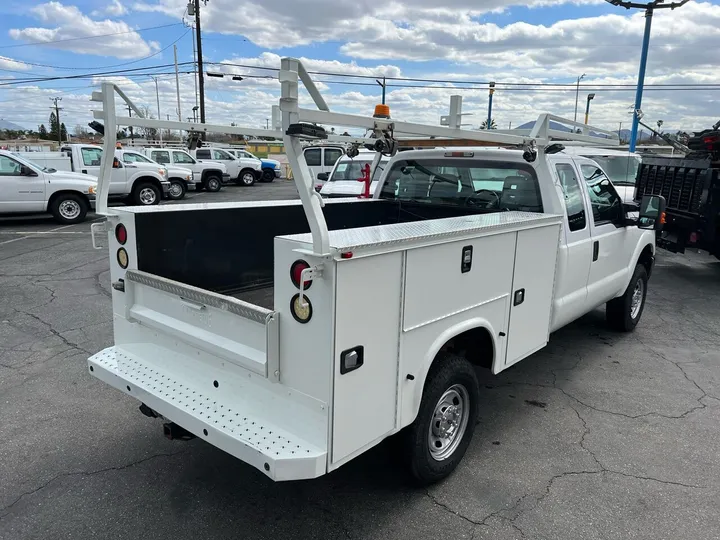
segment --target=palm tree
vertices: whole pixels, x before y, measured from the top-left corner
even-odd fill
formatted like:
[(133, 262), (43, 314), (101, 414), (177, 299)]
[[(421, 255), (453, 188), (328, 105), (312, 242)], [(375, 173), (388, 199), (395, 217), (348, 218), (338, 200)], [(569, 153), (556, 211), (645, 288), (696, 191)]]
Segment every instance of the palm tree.
[[(489, 129), (494, 130), (492, 129), (497, 129), (497, 126), (495, 121), (494, 118), (491, 118), (490, 125)], [(487, 130), (488, 128), (487, 124), (487, 120), (485, 120), (481, 123), (480, 128), (482, 130)]]

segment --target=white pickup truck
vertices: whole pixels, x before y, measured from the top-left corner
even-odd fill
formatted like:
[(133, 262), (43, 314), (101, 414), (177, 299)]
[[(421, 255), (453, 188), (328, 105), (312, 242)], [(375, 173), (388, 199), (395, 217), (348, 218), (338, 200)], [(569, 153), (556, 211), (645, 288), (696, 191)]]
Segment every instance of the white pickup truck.
[(0, 214), (10, 214), (51, 213), (57, 222), (63, 224), (74, 224), (84, 220), (88, 211), (95, 205), (97, 182), (95, 177), (76, 173), (59, 171), (37, 164), (26, 158), (0, 149)]
[(228, 179), (229, 175), (224, 164), (212, 161), (207, 162), (193, 157), (186, 150), (171, 148), (148, 148), (143, 151), (146, 156), (158, 163), (165, 165), (172, 165), (186, 168), (192, 171), (197, 190), (203, 189), (210, 192), (217, 192), (221, 190), (224, 179)]
[[(98, 212), (107, 214), (115, 344), (88, 359), (90, 373), (142, 403), (140, 410), (149, 417), (162, 417), (168, 438), (201, 438), (253, 466), (274, 480), (311, 479), (336, 469), (388, 437), (397, 434), (410, 471), (420, 483), (434, 482), (453, 472), (470, 443), (478, 414), (479, 392), (476, 368), (498, 373), (545, 346), (552, 331), (605, 304), (609, 324), (620, 330), (633, 330), (642, 314), (655, 251), (655, 224), (661, 222), (662, 198), (646, 198), (638, 220), (629, 219), (614, 189), (600, 171), (586, 178), (582, 167), (597, 165), (586, 159), (560, 155), (551, 140), (550, 115), (543, 115), (530, 138), (480, 131), (468, 131), (331, 112), (298, 59), (281, 60), (282, 132), (204, 125), (203, 130), (282, 137), (301, 200), (176, 205), (153, 208), (107, 208), (104, 201), (106, 169), (99, 182)], [(324, 124), (371, 129), (377, 149), (393, 154), (393, 132), (484, 141), (521, 148), (517, 150), (449, 149), (398, 153), (387, 163), (374, 199), (321, 199), (303, 155), (302, 137), (344, 140), (317, 127)], [(115, 85), (106, 83), (92, 98), (104, 104), (95, 117), (114, 127), (137, 119), (113, 116)], [(310, 92), (319, 110), (303, 109), (298, 105), (298, 79)], [(229, 227), (249, 227), (260, 221), (265, 225), (252, 235), (218, 235)], [(183, 123), (142, 119), (142, 127), (187, 129)], [(156, 230), (174, 230), (174, 235), (157, 235)]]
[(222, 163), (226, 166), (229, 176), (229, 180), (246, 187), (252, 186), (262, 175), (261, 161), (255, 158), (241, 157), (236, 156), (223, 149), (208, 147), (201, 147), (191, 152), (198, 160), (211, 160)]
[(167, 193), (167, 197), (172, 200), (179, 200), (183, 199), (187, 191), (195, 188), (194, 176), (192, 170), (171, 165), (164, 165), (157, 163), (138, 151), (132, 149), (127, 150), (116, 150), (114, 155), (127, 166), (134, 166), (140, 168), (149, 168), (153, 169), (164, 168), (167, 172), (167, 180), (171, 183)]
[[(119, 200), (132, 205), (147, 206), (157, 205), (169, 193), (170, 183), (167, 178), (167, 170), (161, 166), (146, 166), (145, 164), (125, 163), (115, 158), (112, 162), (112, 175), (109, 187), (109, 196), (114, 199)], [(98, 177), (103, 157), (103, 146), (84, 144), (70, 144), (62, 147), (60, 151), (65, 153), (70, 157), (72, 170), (77, 173), (87, 174)], [(115, 148), (110, 154), (115, 156)]]

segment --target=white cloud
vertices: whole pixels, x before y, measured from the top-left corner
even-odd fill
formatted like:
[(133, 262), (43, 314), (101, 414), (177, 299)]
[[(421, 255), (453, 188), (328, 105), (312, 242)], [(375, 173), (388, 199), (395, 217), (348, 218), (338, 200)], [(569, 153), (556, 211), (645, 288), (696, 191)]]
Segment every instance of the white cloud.
[(56, 26), (52, 28), (36, 27), (9, 30), (9, 34), (13, 39), (39, 43), (59, 42), (51, 44), (55, 48), (72, 51), (76, 53), (115, 57), (122, 59), (132, 59), (147, 56), (158, 50), (157, 44), (147, 42), (124, 21), (94, 20), (84, 14), (75, 6), (67, 6), (57, 1), (53, 1), (33, 7), (30, 12), (43, 22)]
[(31, 69), (33, 67), (20, 61), (14, 60), (8, 57), (0, 56), (0, 68), (2, 69), (14, 71), (23, 71)]
[(92, 16), (97, 16), (108, 15), (117, 17), (125, 15), (129, 12), (127, 8), (120, 0), (111, 0), (111, 3), (101, 10), (96, 10), (91, 13)]

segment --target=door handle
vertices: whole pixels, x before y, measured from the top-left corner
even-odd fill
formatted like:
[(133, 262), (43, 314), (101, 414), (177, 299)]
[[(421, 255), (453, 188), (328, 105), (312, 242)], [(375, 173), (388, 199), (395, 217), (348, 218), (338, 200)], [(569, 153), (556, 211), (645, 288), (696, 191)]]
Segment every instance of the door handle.
[(595, 241), (593, 244), (593, 262), (597, 261), (599, 256), (599, 241)]
[(81, 171), (83, 174), (87, 174), (87, 170), (86, 169), (82, 169)]

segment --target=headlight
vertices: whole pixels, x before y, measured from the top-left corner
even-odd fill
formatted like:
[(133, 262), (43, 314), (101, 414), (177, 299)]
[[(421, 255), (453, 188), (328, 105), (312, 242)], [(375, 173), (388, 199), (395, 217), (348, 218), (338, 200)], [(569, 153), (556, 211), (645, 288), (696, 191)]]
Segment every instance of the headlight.
[(166, 176), (167, 173), (165, 169), (158, 169), (159, 174), (162, 176)]
[(185, 180), (190, 181), (192, 180), (193, 176), (192, 174), (188, 174), (190, 175), (186, 175)]
[(275, 170), (279, 170), (280, 168), (280, 164), (276, 164), (274, 167)]
[(90, 186), (88, 189), (88, 194), (95, 194), (96, 192), (96, 186)]

